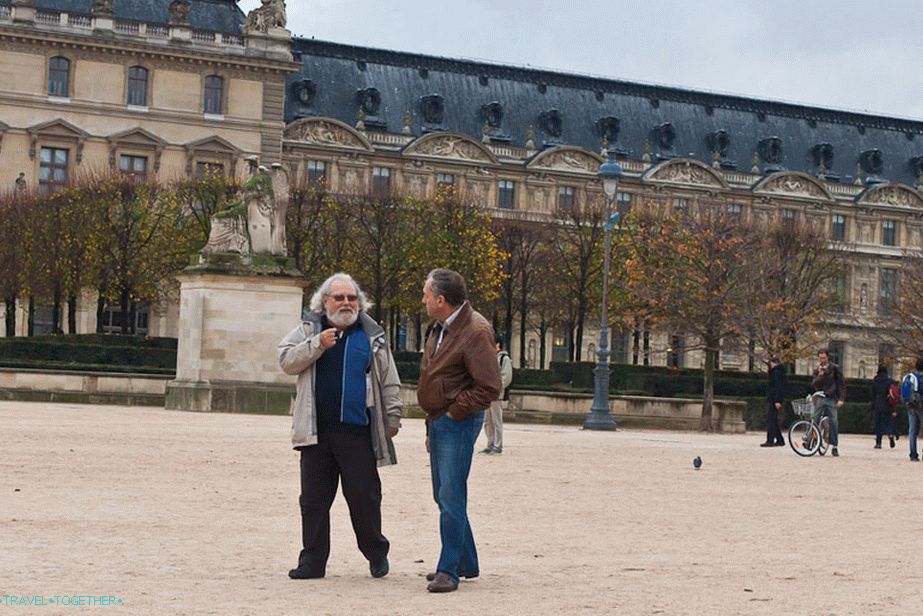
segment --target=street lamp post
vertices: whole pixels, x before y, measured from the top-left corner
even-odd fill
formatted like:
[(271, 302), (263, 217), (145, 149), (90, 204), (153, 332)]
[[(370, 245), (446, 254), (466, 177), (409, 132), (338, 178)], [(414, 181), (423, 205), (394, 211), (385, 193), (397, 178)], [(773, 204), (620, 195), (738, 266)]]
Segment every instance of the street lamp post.
[(621, 167), (610, 156), (607, 161), (600, 166), (597, 174), (602, 183), (606, 206), (605, 243), (601, 316), (599, 330), (599, 341), (596, 365), (594, 371), (594, 397), (590, 414), (583, 424), (583, 429), (596, 430), (616, 430), (617, 426), (611, 415), (609, 408), (609, 358), (610, 354), (608, 336), (608, 290), (611, 244), (611, 231), (613, 224), (619, 220), (620, 212), (612, 213), (612, 205), (617, 193), (618, 182), (622, 172)]

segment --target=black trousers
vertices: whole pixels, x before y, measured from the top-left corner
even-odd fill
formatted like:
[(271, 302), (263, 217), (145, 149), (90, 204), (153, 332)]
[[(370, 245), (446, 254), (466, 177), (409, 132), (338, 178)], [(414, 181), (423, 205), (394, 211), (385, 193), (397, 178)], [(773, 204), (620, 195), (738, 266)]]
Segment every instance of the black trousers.
[(767, 420), (767, 437), (766, 442), (783, 443), (784, 441), (779, 425), (778, 416), (779, 412), (775, 407), (774, 403), (768, 403)]
[(300, 499), (303, 547), (298, 560), (299, 567), (323, 576), (330, 550), (330, 509), (337, 492), (339, 480), (341, 480), (359, 550), (371, 562), (378, 562), (388, 554), (390, 542), (381, 534), (381, 484), (369, 436), (332, 432), (319, 434), (319, 444), (301, 448), (301, 494)]

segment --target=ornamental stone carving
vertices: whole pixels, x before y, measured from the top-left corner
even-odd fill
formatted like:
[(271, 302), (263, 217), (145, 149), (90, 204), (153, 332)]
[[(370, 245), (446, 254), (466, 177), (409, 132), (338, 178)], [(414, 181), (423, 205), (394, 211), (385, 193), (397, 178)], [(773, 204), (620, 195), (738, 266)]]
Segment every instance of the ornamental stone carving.
[(409, 145), (405, 151), (405, 155), (416, 155), (492, 164), (496, 162), (485, 149), (468, 138), (460, 135), (447, 135), (435, 133), (424, 137)]
[(357, 194), (361, 192), (362, 184), (362, 176), (360, 170), (353, 168), (347, 168), (341, 172), (341, 179), (340, 186), (341, 192), (349, 194)]
[(539, 155), (528, 167), (535, 169), (549, 169), (572, 172), (579, 172), (596, 174), (603, 159), (576, 149), (555, 149)]
[(673, 160), (662, 163), (648, 171), (643, 178), (648, 181), (722, 188), (726, 188), (726, 182), (712, 169), (697, 161), (689, 160)]
[(370, 145), (350, 128), (337, 121), (309, 119), (294, 122), (285, 128), (283, 139), (291, 141), (300, 141), (305, 143), (329, 146), (336, 146), (353, 149), (371, 150)]
[(918, 192), (908, 186), (897, 184), (890, 184), (881, 186), (871, 189), (859, 197), (858, 202), (864, 204), (886, 205), (919, 209), (923, 209), (923, 199)]
[(414, 198), (421, 198), (425, 197), (427, 177), (414, 174), (405, 174), (405, 187), (408, 194)]
[(831, 200), (830, 194), (814, 180), (805, 174), (797, 173), (782, 173), (769, 176), (755, 187), (754, 192), (781, 194), (825, 200)]

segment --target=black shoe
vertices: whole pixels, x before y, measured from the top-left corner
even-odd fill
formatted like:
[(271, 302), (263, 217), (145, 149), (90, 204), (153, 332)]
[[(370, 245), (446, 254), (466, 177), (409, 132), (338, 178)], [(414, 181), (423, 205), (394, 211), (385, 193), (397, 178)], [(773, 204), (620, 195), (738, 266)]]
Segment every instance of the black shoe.
[(831, 453), (832, 457), (839, 457), (838, 451), (837, 447), (833, 447)]
[(919, 457), (917, 456), (911, 456), (910, 459), (910, 461), (914, 461), (919, 462)]
[(890, 436), (889, 439), (890, 448), (895, 448), (896, 440), (894, 436)]
[(874, 449), (881, 449), (882, 447), (881, 443), (877, 443), (874, 445)]
[(288, 575), (292, 579), (315, 579), (324, 578), (325, 574), (324, 572), (320, 572), (312, 571), (306, 568), (299, 567), (289, 571)]
[[(458, 577), (468, 579), (473, 579), (479, 577), (479, 572), (474, 572), (472, 573), (460, 573)], [(426, 580), (431, 582), (435, 580), (437, 573), (435, 572), (431, 572), (426, 575)]]
[(389, 562), (386, 556), (380, 560), (380, 561), (376, 563), (370, 562), (370, 573), (373, 578), (381, 578), (387, 575), (389, 571)]
[(771, 441), (766, 441), (759, 446), (764, 447), (771, 447), (775, 446), (774, 443), (770, 442)]
[(784, 440), (780, 440), (775, 443), (775, 446), (780, 447), (784, 447), (785, 445), (785, 444)]

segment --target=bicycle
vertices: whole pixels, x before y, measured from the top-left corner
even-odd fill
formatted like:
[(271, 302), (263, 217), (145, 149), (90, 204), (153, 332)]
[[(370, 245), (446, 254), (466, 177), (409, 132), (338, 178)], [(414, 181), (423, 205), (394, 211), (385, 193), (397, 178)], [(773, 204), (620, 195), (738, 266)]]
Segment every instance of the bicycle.
[(792, 400), (792, 406), (795, 414), (801, 418), (791, 425), (788, 432), (790, 446), (795, 453), (804, 457), (808, 457), (818, 453), (823, 456), (827, 452), (829, 445), (829, 417), (825, 416), (817, 420), (817, 400), (824, 396), (823, 392), (815, 392), (814, 394), (810, 394), (803, 400)]

